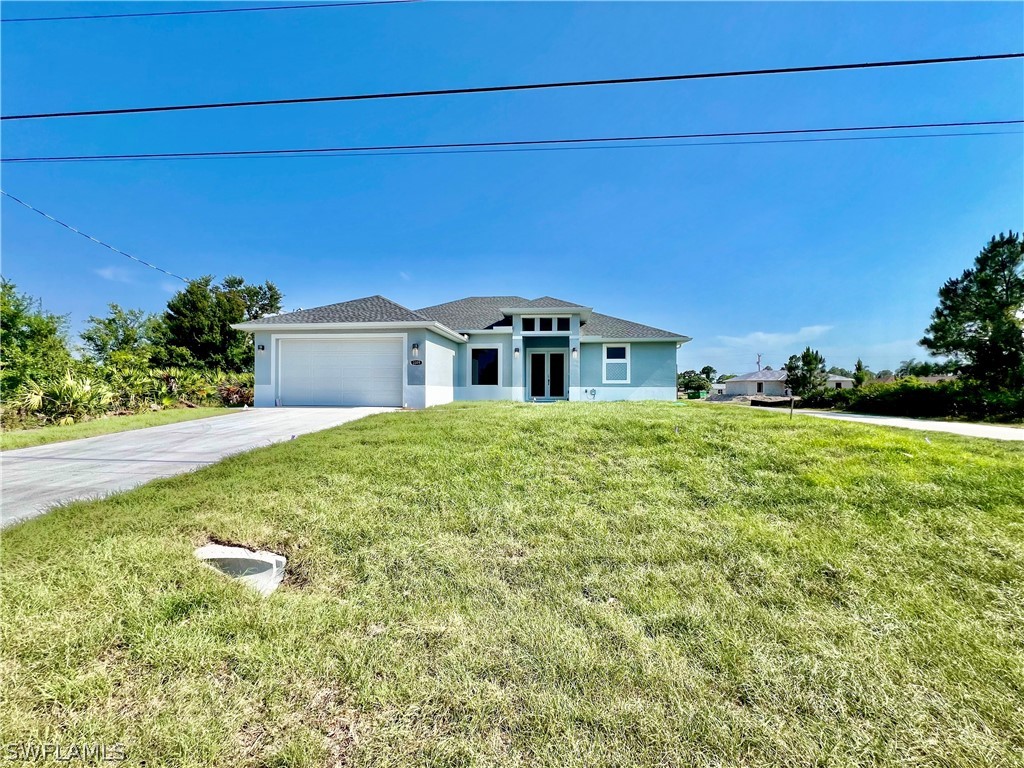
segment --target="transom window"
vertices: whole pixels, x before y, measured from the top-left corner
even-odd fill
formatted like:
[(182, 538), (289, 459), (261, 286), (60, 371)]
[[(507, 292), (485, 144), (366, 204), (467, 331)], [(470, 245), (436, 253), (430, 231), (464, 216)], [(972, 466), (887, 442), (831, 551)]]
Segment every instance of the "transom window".
[(602, 363), (603, 383), (621, 383), (626, 384), (630, 383), (630, 344), (613, 344), (605, 343), (603, 347), (603, 358)]
[(570, 317), (522, 317), (522, 330), (525, 332), (542, 332), (546, 333), (555, 332), (569, 332), (571, 328)]
[(497, 386), (500, 382), (500, 352), (499, 347), (479, 347), (470, 349), (470, 380), (472, 385), (483, 386)]

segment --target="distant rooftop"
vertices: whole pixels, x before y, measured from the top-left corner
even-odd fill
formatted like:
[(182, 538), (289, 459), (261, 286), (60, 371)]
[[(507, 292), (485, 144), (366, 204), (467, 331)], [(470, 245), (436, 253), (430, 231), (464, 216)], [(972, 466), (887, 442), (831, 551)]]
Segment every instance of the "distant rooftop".
[[(761, 370), (736, 376), (726, 381), (784, 381), (787, 377), (786, 371), (782, 370)], [(828, 381), (832, 382), (845, 381), (855, 381), (851, 378), (832, 374), (828, 374)]]

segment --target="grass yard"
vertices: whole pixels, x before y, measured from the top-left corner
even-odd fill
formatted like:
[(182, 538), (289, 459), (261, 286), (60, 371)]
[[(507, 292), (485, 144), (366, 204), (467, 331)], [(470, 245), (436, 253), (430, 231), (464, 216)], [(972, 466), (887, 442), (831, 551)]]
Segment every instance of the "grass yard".
[[(921, 433), (743, 409), (681, 404), (560, 404), (543, 406), (463, 403), (423, 411), (382, 415), (227, 460), (193, 475), (160, 481), (107, 500), (77, 504), (5, 531), (3, 538), (0, 742), (122, 742), (131, 760), (151, 766), (820, 766), (827, 765), (1020, 766), (1024, 756), (1024, 445)], [(211, 539), (280, 551), (289, 557), (290, 578), (266, 601), (194, 562), (192, 548)]]
[(171, 409), (124, 416), (114, 416), (76, 423), (66, 426), (47, 426), (31, 429), (4, 431), (0, 434), (0, 450), (9, 450), (102, 435), (227, 414), (233, 410), (223, 407), (189, 408)]

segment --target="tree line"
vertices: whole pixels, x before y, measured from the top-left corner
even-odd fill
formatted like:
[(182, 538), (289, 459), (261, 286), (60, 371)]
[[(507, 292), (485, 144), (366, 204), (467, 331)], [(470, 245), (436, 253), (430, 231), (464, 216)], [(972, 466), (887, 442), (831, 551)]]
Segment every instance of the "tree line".
[(80, 344), (71, 343), (68, 318), (45, 310), (39, 300), (21, 292), (8, 280), (0, 280), (0, 329), (3, 333), (0, 360), (0, 398), (5, 426), (16, 426), (32, 418), (65, 421), (112, 411), (118, 412), (219, 399), (232, 405), (251, 401), (253, 350), (250, 336), (230, 326), (281, 311), (283, 295), (272, 282), (252, 283), (231, 275), (216, 284), (212, 275), (193, 280), (169, 299), (164, 310), (156, 315), (110, 303), (104, 316), (90, 316), (80, 336)]

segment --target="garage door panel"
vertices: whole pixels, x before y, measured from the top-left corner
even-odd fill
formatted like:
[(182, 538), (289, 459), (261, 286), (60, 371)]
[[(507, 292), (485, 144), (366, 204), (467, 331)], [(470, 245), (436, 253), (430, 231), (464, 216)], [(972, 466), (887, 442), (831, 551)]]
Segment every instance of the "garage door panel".
[(402, 340), (295, 340), (281, 339), (279, 349), (279, 398), (282, 405), (343, 405), (364, 406), (369, 405), (402, 406), (404, 372), (403, 345)]

